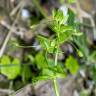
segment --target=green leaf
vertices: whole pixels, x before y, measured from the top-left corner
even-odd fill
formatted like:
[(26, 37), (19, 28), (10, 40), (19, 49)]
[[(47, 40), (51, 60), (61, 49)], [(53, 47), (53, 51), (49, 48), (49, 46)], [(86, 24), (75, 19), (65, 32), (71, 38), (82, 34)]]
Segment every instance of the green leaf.
[(48, 76), (44, 75), (46, 76), (42, 75), (44, 76), (39, 76), (32, 79), (33, 84), (38, 82), (39, 81), (51, 80), (55, 78), (54, 77)]
[[(87, 38), (86, 40), (86, 35), (83, 31), (83, 34), (81, 36), (75, 37), (74, 35), (74, 38), (73, 38), (76, 45), (77, 45), (84, 56), (84, 58), (87, 58), (89, 55), (89, 50), (87, 46), (87, 40), (86, 42)], [(81, 47), (81, 45), (82, 45), (82, 46)]]
[[(1, 64), (6, 65), (5, 67), (1, 67), (1, 73), (8, 77), (8, 79), (15, 79), (20, 74), (20, 61), (16, 58), (13, 60), (13, 62), (11, 62), (10, 58), (8, 56), (3, 56), (1, 60)], [(10, 66), (10, 64), (13, 64)], [(9, 66), (8, 66), (9, 65)]]
[(64, 3), (64, 0), (59, 0), (60, 4)]
[(63, 33), (59, 33), (58, 36), (58, 43), (61, 44), (65, 42), (70, 39), (71, 39), (72, 33), (72, 31), (67, 31)]
[(53, 40), (48, 39), (42, 36), (38, 36), (38, 39), (41, 45), (41, 47), (50, 53), (54, 53), (53, 52), (55, 49), (56, 42), (55, 39)]
[(69, 9), (68, 10), (68, 15), (69, 13), (68, 21), (68, 25), (69, 25), (73, 26), (74, 24), (75, 19), (75, 15), (73, 11)]
[(47, 49), (49, 47), (50, 43), (50, 41), (46, 38), (42, 36), (38, 36), (38, 39), (42, 47), (42, 48)]
[(36, 63), (39, 69), (40, 67), (40, 69), (48, 67), (48, 65), (45, 57), (44, 57), (42, 52), (41, 52), (37, 54), (35, 58)]
[(83, 90), (80, 92), (80, 96), (89, 96), (89, 90)]
[(34, 61), (34, 57), (33, 56), (29, 54), (27, 57), (28, 57), (28, 58), (31, 62), (32, 64)]
[(69, 15), (65, 16), (64, 15), (64, 14), (62, 10), (53, 10), (53, 14), (51, 15), (53, 15), (53, 19), (60, 24), (65, 24), (67, 22), (68, 16)]
[(77, 49), (77, 54), (81, 57), (83, 57), (84, 56), (82, 52), (81, 51)]
[(30, 77), (31, 79), (32, 73), (30, 69), (29, 66), (24, 66), (23, 65), (21, 74), (22, 78), (23, 82), (29, 81), (28, 80)]
[[(57, 33), (63, 33), (67, 31), (72, 31), (74, 30), (72, 26), (66, 25), (60, 24), (62, 25), (58, 25), (55, 23), (57, 25), (52, 26), (53, 31), (55, 31)], [(71, 32), (71, 33), (72, 33), (73, 32)]]
[(66, 74), (64, 70), (64, 67), (59, 64), (60, 65), (58, 65), (51, 69), (54, 73), (56, 75), (53, 77), (60, 78), (65, 78), (66, 76)]
[(70, 57), (66, 60), (65, 65), (67, 69), (71, 72), (71, 74), (75, 75), (78, 71), (79, 69), (79, 65), (77, 61), (73, 56), (68, 56)]
[(44, 68), (42, 71), (42, 75), (49, 76), (55, 77), (54, 76), (54, 72), (51, 70), (47, 68)]
[(60, 10), (53, 10), (53, 17), (56, 21), (60, 21), (64, 19), (64, 15), (62, 11)]
[(66, 77), (66, 73), (65, 73), (63, 68), (62, 67), (58, 65), (59, 66), (55, 66), (43, 69), (42, 71), (42, 75), (51, 77), (56, 78), (65, 78)]
[(96, 64), (94, 64), (91, 70), (92, 78), (96, 84)]
[(94, 61), (95, 63), (96, 59), (96, 51), (94, 51), (90, 54), (89, 59)]
[(2, 65), (7, 64), (11, 64), (11, 61), (9, 56), (4, 55), (1, 59), (1, 63)]
[(68, 3), (75, 3), (77, 1), (75, 0), (68, 0)]
[(47, 80), (52, 80), (56, 78), (65, 78), (66, 76), (66, 75), (63, 70), (63, 72), (60, 72), (60, 68), (59, 71), (57, 67), (51, 67), (53, 68), (48, 67), (50, 68), (44, 68), (41, 73), (40, 76), (33, 78), (33, 80), (32, 80), (34, 83), (38, 81)]
[(61, 25), (60, 28), (60, 33), (63, 33), (67, 31), (71, 31), (74, 30), (72, 26), (66, 25)]

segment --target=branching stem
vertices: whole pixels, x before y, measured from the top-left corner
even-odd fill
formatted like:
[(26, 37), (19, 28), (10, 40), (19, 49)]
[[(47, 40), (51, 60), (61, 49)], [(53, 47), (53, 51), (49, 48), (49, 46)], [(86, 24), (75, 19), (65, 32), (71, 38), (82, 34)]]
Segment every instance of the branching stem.
[[(48, 17), (46, 13), (42, 7), (40, 5), (37, 0), (32, 0), (34, 4), (43, 16), (46, 18)], [(54, 78), (53, 83), (54, 81), (54, 88), (56, 96), (61, 96), (59, 94), (59, 90), (57, 82), (57, 79), (56, 81), (57, 78)], [(57, 66), (58, 60), (58, 49), (57, 47), (57, 51), (55, 55), (55, 66)]]

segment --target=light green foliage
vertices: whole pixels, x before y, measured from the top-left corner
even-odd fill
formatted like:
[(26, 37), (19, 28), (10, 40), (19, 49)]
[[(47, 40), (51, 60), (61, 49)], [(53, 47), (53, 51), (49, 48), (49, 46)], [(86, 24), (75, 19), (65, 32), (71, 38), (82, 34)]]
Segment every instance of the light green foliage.
[(77, 1), (75, 0), (68, 0), (68, 3), (75, 3)]
[(91, 70), (92, 79), (93, 79), (96, 84), (96, 66), (95, 64)]
[[(72, 40), (72, 36), (75, 35), (76, 37), (79, 33), (80, 34), (72, 24), (75, 22), (73, 21), (68, 20), (70, 21), (67, 20), (69, 19), (68, 15), (66, 16), (64, 16), (63, 12), (60, 10), (57, 10), (53, 11), (53, 20), (50, 25), (50, 27), (54, 32), (55, 34), (56, 35), (50, 38), (47, 38), (43, 36), (38, 35), (37, 37), (39, 41), (41, 46), (44, 50), (46, 52), (44, 53), (41, 52), (36, 55), (35, 60), (38, 68), (41, 69), (41, 72), (38, 77), (33, 79), (33, 81), (53, 79), (58, 78), (63, 78), (61, 77), (65, 78), (66, 76), (66, 74), (64, 70), (65, 69), (63, 65), (62, 67), (62, 64), (59, 64), (55, 65), (55, 61), (52, 59), (53, 60), (48, 59), (45, 55), (46, 55), (48, 54), (44, 54), (47, 52), (48, 53), (53, 53), (53, 54), (60, 50), (59, 47), (61, 44), (69, 40)], [(79, 68), (78, 62), (77, 61), (74, 57), (70, 56), (67, 60), (65, 66), (66, 64), (66, 68), (70, 70), (69, 71), (73, 74), (76, 74)], [(72, 12), (69, 13), (72, 15)]]
[(28, 59), (31, 61), (32, 64), (34, 61), (34, 57), (33, 56), (29, 54), (27, 58)]
[(43, 49), (44, 49), (50, 53), (54, 53), (53, 52), (55, 49), (56, 45), (56, 41), (55, 40), (51, 40), (46, 38), (42, 36), (38, 36), (38, 39)]
[(66, 77), (66, 73), (64, 72), (64, 68), (61, 63), (60, 64), (59, 62), (57, 66), (54, 65), (54, 60), (52, 59), (48, 59), (48, 57), (46, 61), (46, 58), (42, 52), (41, 52), (37, 54), (35, 58), (36, 64), (37, 65), (40, 70), (41, 68), (41, 71), (38, 77), (33, 78), (33, 82), (35, 82), (41, 80), (50, 80), (56, 78), (65, 78)]
[(24, 83), (27, 81), (28, 81), (29, 78), (31, 78), (32, 74), (31, 70), (29, 66), (22, 66), (21, 72), (21, 76)]
[[(50, 67), (52, 68), (49, 67), (44, 69), (42, 69), (41, 74), (37, 77), (33, 78), (33, 81), (34, 83), (38, 81), (45, 80), (52, 80), (56, 78), (65, 78), (66, 76), (66, 74), (63, 69), (64, 68), (59, 68), (58, 70), (58, 66), (54, 67)], [(59, 70), (63, 70), (62, 72)]]
[(96, 60), (96, 51), (94, 51), (90, 54), (89, 59), (95, 62)]
[[(37, 67), (39, 68), (40, 72), (39, 76), (38, 76), (34, 78), (33, 77), (33, 82), (35, 82), (41, 80), (50, 80), (48, 79), (54, 80), (54, 85), (56, 85), (55, 89), (56, 93), (56, 96), (60, 96), (57, 94), (59, 94), (56, 82), (55, 83), (57, 77), (58, 78), (65, 78), (67, 74), (66, 73), (64, 70), (65, 70), (64, 66), (61, 66), (64, 64), (58, 64), (58, 56), (59, 52), (61, 52), (60, 48), (61, 44), (65, 43), (67, 41), (73, 40), (73, 36), (78, 36), (82, 34), (78, 32), (77, 32), (76, 28), (71, 24), (75, 23), (71, 20), (68, 21), (70, 15), (67, 15), (65, 16), (62, 10), (57, 10), (53, 11), (53, 16), (52, 21), (49, 25), (50, 28), (54, 31), (54, 35), (50, 37), (47, 38), (43, 36), (38, 35), (37, 38), (42, 48), (44, 53), (43, 54), (41, 53), (37, 54), (36, 59), (35, 57)], [(70, 74), (74, 74), (74, 75), (78, 72), (79, 66), (77, 60), (71, 56), (67, 59), (67, 60), (65, 65), (67, 69), (72, 73)], [(55, 54), (55, 60), (51, 59), (53, 60), (53, 64), (52, 65), (52, 60), (51, 63), (49, 57), (48, 59), (48, 54), (51, 54), (49, 53), (54, 54)]]
[(71, 74), (75, 75), (78, 71), (79, 69), (79, 65), (77, 61), (74, 57), (70, 56), (69, 57), (66, 61), (65, 65), (67, 69), (71, 72)]
[(54, 22), (53, 20), (51, 27), (52, 26), (53, 31), (57, 32), (56, 33), (56, 38), (59, 45), (60, 45), (68, 40), (70, 40), (73, 34), (74, 35), (81, 35), (80, 32), (77, 32), (76, 28), (73, 28), (75, 27), (70, 24), (69, 25), (69, 21), (71, 23), (73, 22), (68, 20), (70, 19), (69, 16), (73, 14), (72, 13), (71, 11), (70, 14), (65, 16), (64, 15), (62, 11), (60, 10), (56, 10), (58, 11), (53, 11), (53, 18)]
[(75, 18), (76, 18), (75, 14), (72, 10), (68, 9), (68, 16), (69, 14), (68, 19), (68, 25), (73, 26), (76, 28), (77, 23), (76, 25), (75, 23)]
[(84, 56), (82, 52), (81, 51), (77, 49), (77, 53), (79, 57), (83, 57)]
[(42, 70), (42, 75), (47, 76), (50, 78), (51, 77), (53, 77), (53, 79), (56, 78), (65, 78), (66, 77), (66, 73), (64, 71), (63, 67), (62, 67), (58, 65), (59, 66), (49, 67), (47, 68)]
[(57, 21), (55, 23), (57, 22), (57, 24), (66, 24), (66, 23), (68, 19), (68, 15), (64, 16), (64, 15), (63, 11), (59, 10), (53, 10), (52, 14), (53, 16), (53, 20)]
[(80, 92), (80, 96), (89, 96), (89, 91), (87, 90), (82, 90), (82, 92)]
[(68, 21), (68, 15), (64, 16), (63, 12), (60, 10), (54, 10), (53, 13), (53, 20), (50, 25), (50, 27), (55, 33), (55, 37), (51, 38), (47, 38), (43, 36), (38, 36), (38, 39), (41, 45), (41, 47), (49, 53), (52, 53), (56, 51), (57, 48), (58, 50), (57, 46), (58, 47), (63, 43), (69, 40), (71, 40), (73, 35), (77, 35), (75, 36), (80, 35), (82, 34), (80, 32), (76, 32), (78, 31), (74, 28), (75, 27), (71, 25), (67, 25), (70, 24), (66, 21)]
[[(70, 3), (75, 3), (77, 1), (75, 0), (67, 0), (69, 4)], [(59, 0), (59, 1), (62, 5), (65, 1), (66, 0)]]
[[(84, 58), (88, 58), (89, 54), (89, 51), (86, 39), (86, 34), (84, 33), (80, 36), (77, 37), (79, 38), (75, 37), (74, 36), (74, 41), (77, 46), (79, 47), (79, 49), (81, 52)], [(82, 45), (82, 46), (81, 47), (81, 45)]]
[(7, 65), (5, 64), (11, 64), (11, 62), (9, 56), (6, 56), (6, 55), (2, 57), (1, 60), (1, 64)]
[(45, 57), (44, 57), (42, 52), (41, 52), (37, 54), (35, 58), (36, 63), (38, 68), (40, 69), (48, 67), (47, 62)]
[(20, 62), (16, 57), (12, 62), (8, 56), (3, 56), (1, 59), (0, 65), (1, 64), (4, 66), (1, 66), (0, 71), (1, 69), (1, 73), (8, 77), (8, 79), (15, 79), (20, 73)]
[(94, 51), (89, 55), (91, 56), (88, 56), (91, 63), (92, 63), (90, 67), (91, 68), (90, 72), (91, 70), (92, 77), (95, 83), (96, 83), (96, 51)]
[(60, 4), (64, 3), (64, 0), (59, 0)]

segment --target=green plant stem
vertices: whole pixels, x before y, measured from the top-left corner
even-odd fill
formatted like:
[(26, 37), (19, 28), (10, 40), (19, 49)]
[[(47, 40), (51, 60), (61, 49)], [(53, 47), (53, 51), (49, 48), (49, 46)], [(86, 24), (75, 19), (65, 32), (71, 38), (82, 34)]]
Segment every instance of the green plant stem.
[[(39, 10), (40, 12), (47, 19), (48, 16), (47, 15), (43, 8), (40, 6), (40, 4), (38, 3), (38, 0), (32, 0), (37, 9)], [(55, 90), (56, 96), (61, 96), (59, 95), (59, 90), (58, 90), (59, 88), (58, 87), (57, 81), (56, 78), (53, 81), (54, 82), (54, 90)], [(57, 66), (57, 61), (58, 61), (58, 51), (56, 52), (56, 55), (55, 55), (55, 66)], [(58, 50), (58, 49), (57, 49)]]
[(54, 79), (54, 87), (56, 96), (60, 96), (58, 90), (59, 92), (58, 83), (57, 85), (57, 81), (58, 80)]
[(56, 54), (55, 57), (55, 66), (57, 66), (57, 63), (58, 59), (57, 61), (58, 57), (58, 49), (57, 52), (54, 54)]
[[(59, 93), (58, 83), (56, 79), (55, 77), (53, 83), (54, 81), (54, 88), (56, 96), (60, 96)], [(57, 66), (58, 60), (58, 49), (57, 49), (55, 57), (55, 66)]]

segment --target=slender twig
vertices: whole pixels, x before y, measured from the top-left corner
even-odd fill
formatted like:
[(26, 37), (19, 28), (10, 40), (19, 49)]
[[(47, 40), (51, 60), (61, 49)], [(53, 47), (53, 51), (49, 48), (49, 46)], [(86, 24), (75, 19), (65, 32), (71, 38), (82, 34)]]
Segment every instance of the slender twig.
[(10, 16), (11, 16), (15, 15), (21, 6), (22, 2), (21, 2), (11, 11)]

